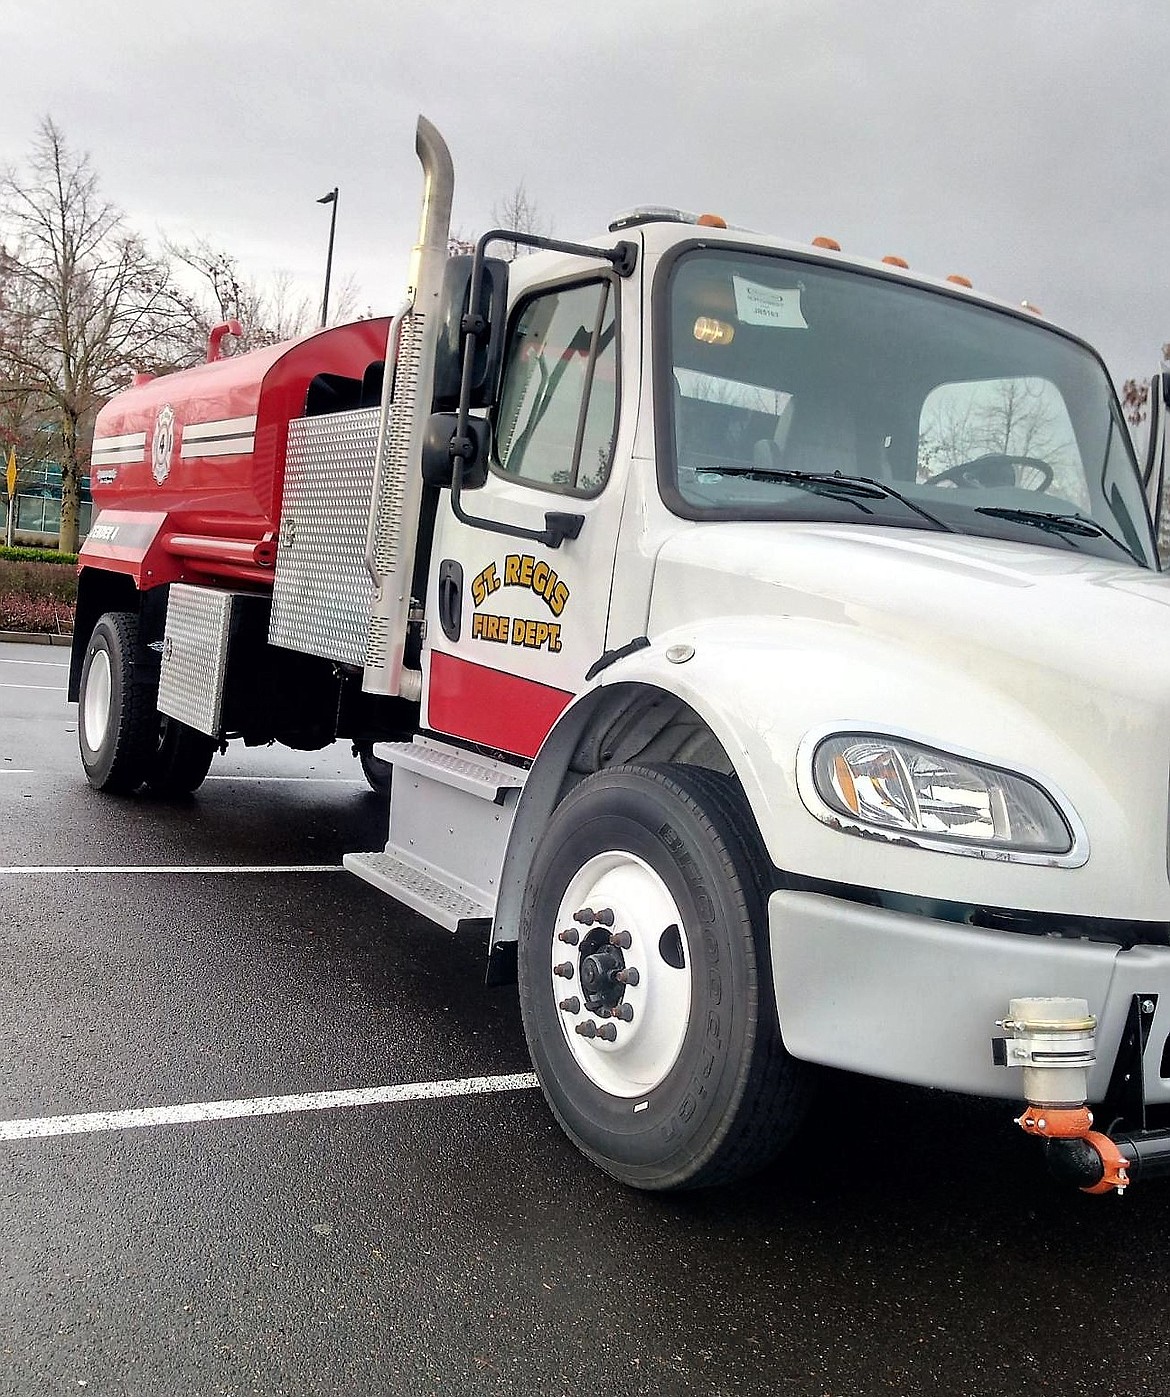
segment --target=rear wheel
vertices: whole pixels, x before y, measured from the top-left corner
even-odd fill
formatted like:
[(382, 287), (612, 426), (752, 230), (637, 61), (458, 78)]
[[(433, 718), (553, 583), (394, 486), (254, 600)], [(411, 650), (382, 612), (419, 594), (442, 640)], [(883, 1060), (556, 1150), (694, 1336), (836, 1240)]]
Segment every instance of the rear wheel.
[(381, 796), (388, 796), (391, 788), (393, 765), (374, 755), (372, 743), (357, 743), (354, 750), (359, 759), (363, 773), (372, 791)]
[(150, 761), (146, 782), (147, 787), (155, 796), (172, 797), (188, 795), (199, 787), (207, 775), (217, 744), (213, 738), (171, 717), (159, 714), (156, 745)]
[(726, 777), (696, 768), (617, 767), (583, 781), (555, 812), (533, 858), (521, 916), (518, 961), (521, 1005), (528, 1044), (544, 1093), (562, 1126), (582, 1151), (616, 1178), (645, 1189), (691, 1188), (725, 1183), (765, 1165), (791, 1137), (803, 1115), (808, 1096), (808, 1071), (785, 1051), (777, 1024), (765, 930), (769, 864), (738, 787)]
[(78, 733), (81, 758), (87, 780), (96, 790), (123, 795), (135, 791), (145, 778), (154, 736), (155, 714), (153, 688), (136, 677), (137, 616), (127, 612), (105, 613), (93, 629), (83, 664), (79, 695)]

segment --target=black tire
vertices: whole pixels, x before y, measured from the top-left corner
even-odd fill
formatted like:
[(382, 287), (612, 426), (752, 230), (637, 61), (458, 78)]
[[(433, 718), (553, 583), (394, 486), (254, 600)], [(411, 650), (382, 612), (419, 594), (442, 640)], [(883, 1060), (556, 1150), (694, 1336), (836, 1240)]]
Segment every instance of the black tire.
[(129, 794), (136, 790), (145, 778), (156, 731), (156, 716), (153, 687), (135, 677), (138, 616), (127, 612), (109, 612), (99, 618), (88, 643), (80, 681), (78, 719), (79, 748), (86, 777), (93, 788), (112, 794)]
[[(524, 1029), (537, 1075), (555, 1117), (580, 1150), (612, 1176), (641, 1189), (665, 1190), (722, 1185), (763, 1167), (783, 1148), (800, 1124), (810, 1097), (810, 1070), (785, 1052), (777, 1021), (766, 932), (770, 866), (740, 790), (730, 779), (697, 767), (611, 767), (584, 780), (555, 811), (532, 862), (519, 922), (518, 975)], [(643, 1004), (647, 1041), (656, 1042), (659, 1027), (679, 1045), (656, 1059), (646, 1088), (621, 1077), (620, 1047), (636, 1056), (635, 1012), (628, 1002), (577, 1011), (602, 959), (608, 967), (614, 952), (599, 942), (597, 930), (561, 905), (599, 867), (599, 878), (630, 877), (629, 889), (662, 887), (666, 902), (631, 895), (624, 910), (614, 901), (614, 932), (620, 947), (628, 922), (638, 936), (628, 954), (643, 960), (642, 979), (667, 986), (658, 999), (647, 987)], [(654, 913), (667, 905), (678, 911), (682, 934), (672, 951), (666, 927), (658, 938)], [(585, 1032), (583, 1047), (570, 1038), (589, 1011), (616, 1042)], [(656, 952), (669, 967), (691, 971), (682, 989), (653, 958)], [(653, 1020), (655, 1003), (671, 1005), (675, 1025)], [(596, 1078), (612, 1071), (619, 1089), (605, 1089)], [(647, 925), (639, 931), (631, 910), (642, 907)], [(564, 945), (566, 930), (581, 941)], [(608, 1049), (612, 1059), (589, 1058)], [(613, 862), (618, 874), (603, 872)]]
[(199, 787), (206, 777), (217, 746), (213, 738), (167, 715), (157, 715), (157, 736), (155, 749), (149, 763), (146, 779), (147, 788), (155, 796), (172, 798), (189, 795)]
[(372, 744), (355, 744), (355, 753), (358, 757), (366, 780), (372, 791), (381, 796), (388, 796), (391, 788), (393, 767), (391, 763), (382, 760), (373, 754)]

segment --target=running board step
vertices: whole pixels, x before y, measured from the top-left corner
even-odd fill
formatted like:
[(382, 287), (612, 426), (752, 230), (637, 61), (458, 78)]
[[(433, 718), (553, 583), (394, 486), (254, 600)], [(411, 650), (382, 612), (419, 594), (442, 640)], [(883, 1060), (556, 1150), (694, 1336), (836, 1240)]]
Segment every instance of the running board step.
[(426, 778), (493, 802), (498, 802), (505, 791), (522, 788), (526, 775), (523, 769), (425, 739), (418, 739), (414, 742), (380, 743), (375, 745), (374, 755), (400, 769), (416, 773)]
[(344, 856), (346, 868), (450, 931), (493, 918), (505, 852), (526, 769), (427, 738), (408, 742), (375, 744), (375, 756), (393, 764), (388, 841), (382, 853), (357, 853)]
[(471, 924), (490, 921), (494, 909), (466, 892), (447, 885), (432, 873), (416, 867), (391, 853), (347, 853), (343, 858), (344, 867), (404, 904), (452, 932)]

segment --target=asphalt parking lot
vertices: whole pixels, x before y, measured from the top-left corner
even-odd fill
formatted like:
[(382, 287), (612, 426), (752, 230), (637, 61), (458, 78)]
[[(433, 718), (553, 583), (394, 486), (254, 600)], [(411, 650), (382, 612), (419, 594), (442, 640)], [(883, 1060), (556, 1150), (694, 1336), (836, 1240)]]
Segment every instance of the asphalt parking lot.
[(831, 1078), (802, 1141), (777, 1168), (735, 1191), (679, 1197), (639, 1196), (612, 1183), (575, 1154), (532, 1089), (514, 990), (482, 987), (482, 946), (438, 931), (338, 868), (343, 851), (380, 847), (385, 817), (344, 747), (317, 754), (229, 750), (195, 798), (182, 804), (102, 798), (87, 788), (76, 755), (75, 710), (64, 703), (67, 650), (0, 644), (0, 1394), (599, 1394), (1158, 1394), (1167, 1391), (1170, 1186), (1153, 1184), (1104, 1201), (1061, 1191), (1003, 1107)]

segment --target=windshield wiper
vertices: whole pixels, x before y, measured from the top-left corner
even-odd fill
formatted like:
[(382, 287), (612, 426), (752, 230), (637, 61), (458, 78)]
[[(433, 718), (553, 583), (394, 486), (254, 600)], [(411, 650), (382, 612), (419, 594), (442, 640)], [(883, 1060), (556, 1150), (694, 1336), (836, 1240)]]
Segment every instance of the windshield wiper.
[(758, 467), (731, 465), (706, 465), (696, 468), (696, 474), (706, 473), (790, 485), (826, 497), (848, 500), (864, 510), (861, 500), (894, 499), (940, 531), (959, 532), (954, 528), (911, 501), (891, 486), (875, 478), (848, 476), (838, 473), (813, 473), (795, 470), (769, 470)]
[[(1060, 513), (1001, 507), (976, 507), (976, 513), (1038, 528), (1066, 537), (1103, 537), (1141, 566), (1146, 566), (1136, 552), (1097, 521), (1078, 513)], [(1069, 547), (1075, 546), (1069, 541)]]

